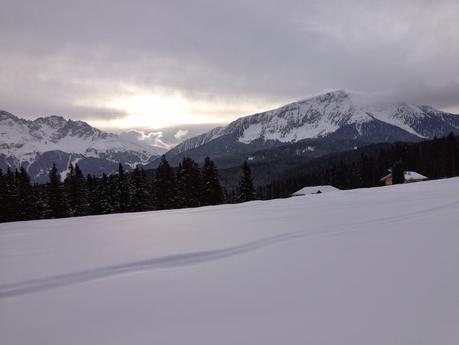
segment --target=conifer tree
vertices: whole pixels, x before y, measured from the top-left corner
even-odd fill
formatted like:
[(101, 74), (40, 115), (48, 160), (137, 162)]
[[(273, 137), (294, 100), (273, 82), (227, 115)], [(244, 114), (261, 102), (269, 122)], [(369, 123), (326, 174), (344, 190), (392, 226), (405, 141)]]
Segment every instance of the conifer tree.
[(3, 173), (2, 169), (0, 169), (0, 222), (4, 222), (7, 221), (7, 202), (6, 195), (7, 191), (5, 175)]
[(69, 216), (81, 216), (87, 214), (87, 206), (88, 208), (87, 197), (86, 182), (82, 172), (77, 163), (74, 167), (70, 164), (68, 173), (64, 182), (65, 190), (69, 208)]
[(99, 188), (97, 179), (90, 174), (88, 174), (86, 178), (86, 182), (88, 194), (88, 214), (95, 215), (93, 214), (98, 214), (99, 210), (99, 202), (98, 198), (99, 192)]
[(39, 185), (35, 185), (31, 188), (33, 189), (33, 194), (34, 212), (33, 219), (46, 219), (51, 218), (51, 213), (50, 208), (48, 203), (48, 199), (46, 193), (46, 189)]
[(191, 159), (187, 157), (183, 159), (177, 170), (177, 203), (179, 207), (196, 207), (200, 205), (201, 193), (201, 177), (199, 168), (196, 162)]
[(108, 214), (114, 212), (112, 201), (110, 195), (111, 195), (110, 191), (110, 187), (107, 175), (103, 173), (102, 177), (99, 179), (97, 189), (96, 213), (97, 214)]
[(392, 183), (395, 184), (399, 184), (404, 183), (405, 179), (404, 176), (404, 169), (402, 161), (398, 161), (394, 163), (392, 167)]
[(56, 218), (60, 218), (68, 216), (67, 210), (67, 206), (62, 184), (61, 182), (61, 178), (54, 163), (49, 173), (49, 182), (47, 187), (48, 201), (50, 212), (51, 217)]
[(446, 138), (445, 142), (447, 159), (446, 160), (446, 176), (449, 177), (456, 176), (458, 172), (458, 168), (459, 163), (458, 158), (458, 153), (457, 142), (456, 138), (453, 133), (450, 133)]
[(363, 181), (363, 187), (371, 187), (375, 185), (379, 179), (377, 175), (376, 173), (375, 175), (375, 167), (374, 160), (363, 154), (363, 158), (361, 162), (361, 170), (362, 168), (361, 174)]
[(6, 173), (4, 177), (5, 181), (6, 192), (4, 198), (5, 202), (6, 216), (5, 215), (6, 221), (13, 221), (17, 219), (17, 215), (18, 211), (17, 206), (17, 195), (15, 175), (8, 166)]
[(255, 199), (255, 193), (253, 183), (250, 166), (249, 165), (245, 160), (242, 167), (242, 172), (239, 184), (239, 195), (238, 200), (239, 202), (243, 202), (250, 201)]
[(446, 177), (446, 170), (445, 161), (446, 163), (445, 151), (443, 150), (442, 143), (440, 139), (436, 137), (434, 137), (432, 145), (433, 151), (435, 154), (433, 158), (432, 164), (432, 168), (433, 172), (432, 175), (438, 178)]
[(33, 194), (32, 190), (32, 186), (30, 182), (30, 178), (25, 169), (22, 166), (18, 172), (17, 170), (15, 175), (16, 193), (17, 218), (17, 220), (27, 220), (32, 219), (35, 215)]
[(219, 181), (218, 172), (217, 168), (212, 160), (208, 157), (206, 157), (203, 166), (201, 170), (202, 182), (202, 194), (201, 201), (202, 205), (215, 205), (220, 204), (224, 201), (224, 197), (223, 190)]
[(154, 189), (154, 202), (155, 208), (160, 209), (168, 209), (176, 207), (176, 195), (177, 191), (175, 178), (174, 173), (167, 160), (164, 154), (161, 158), (160, 164), (156, 170), (156, 175), (153, 183)]
[(88, 195), (86, 180), (83, 173), (79, 167), (77, 163), (75, 166), (75, 179), (78, 187), (77, 191), (78, 190), (80, 197), (76, 199), (79, 201), (76, 206), (76, 211), (78, 215), (87, 215), (88, 213)]
[(131, 184), (131, 196), (130, 205), (129, 209), (135, 212), (148, 210), (151, 206), (149, 200), (150, 202), (149, 187), (148, 183), (144, 169), (136, 165), (136, 167), (130, 176)]
[(128, 210), (130, 203), (130, 187), (128, 179), (126, 175), (123, 167), (121, 163), (119, 163), (118, 172), (117, 176), (114, 180), (114, 188), (113, 188), (115, 208), (116, 212), (121, 212), (119, 213), (125, 212)]

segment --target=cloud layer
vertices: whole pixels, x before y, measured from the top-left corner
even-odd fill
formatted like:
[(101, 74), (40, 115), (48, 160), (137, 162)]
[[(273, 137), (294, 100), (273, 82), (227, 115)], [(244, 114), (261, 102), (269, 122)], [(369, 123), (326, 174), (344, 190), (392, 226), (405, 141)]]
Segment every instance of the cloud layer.
[(29, 1), (21, 0), (3, 0), (0, 15), (0, 108), (28, 117), (56, 113), (103, 124), (118, 119), (129, 119), (122, 124), (129, 128), (130, 110), (116, 105), (118, 100), (142, 94), (156, 97), (176, 97), (186, 104), (177, 114), (151, 106), (143, 116), (152, 117), (152, 123), (224, 122), (253, 111), (261, 110), (331, 88), (345, 88), (369, 92), (394, 92), (402, 95), (410, 101), (459, 112), (459, 5), (457, 1), (441, 0), (361, 1), (357, 0), (305, 1), (210, 1), (139, 0), (126, 2), (103, 0), (60, 1), (56, 0)]

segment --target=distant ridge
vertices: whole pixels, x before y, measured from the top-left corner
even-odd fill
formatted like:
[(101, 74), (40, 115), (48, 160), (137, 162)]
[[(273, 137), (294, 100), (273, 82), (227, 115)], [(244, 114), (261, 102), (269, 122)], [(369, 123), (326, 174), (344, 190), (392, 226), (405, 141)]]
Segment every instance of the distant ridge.
[(26, 168), (35, 182), (45, 182), (47, 178), (47, 173), (53, 162), (57, 165), (59, 171), (65, 173), (70, 163), (78, 163), (85, 173), (99, 174), (115, 172), (120, 161), (129, 170), (140, 164), (144, 165), (152, 161), (165, 151), (164, 149), (125, 139), (116, 134), (105, 132), (91, 126), (87, 122), (68, 120), (60, 116), (41, 117), (34, 120), (25, 120), (5, 111), (0, 111), (0, 168), (5, 169), (9, 167), (14, 169), (22, 166)]

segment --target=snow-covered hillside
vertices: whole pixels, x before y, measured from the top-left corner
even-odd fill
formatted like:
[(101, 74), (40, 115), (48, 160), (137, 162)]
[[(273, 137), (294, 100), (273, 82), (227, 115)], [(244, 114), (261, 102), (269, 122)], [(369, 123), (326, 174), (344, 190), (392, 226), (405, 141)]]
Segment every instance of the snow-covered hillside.
[(39, 179), (42, 175), (46, 175), (48, 170), (54, 161), (62, 171), (67, 169), (69, 163), (85, 160), (90, 170), (84, 172), (103, 171), (105, 166), (112, 164), (116, 167), (119, 161), (131, 168), (138, 164), (145, 164), (156, 158), (166, 150), (146, 144), (138, 140), (130, 140), (116, 134), (104, 132), (81, 121), (67, 120), (59, 116), (42, 117), (32, 121), (19, 118), (5, 111), (0, 111), (0, 168), (11, 167), (16, 168), (22, 165), (27, 168), (35, 180)]
[(452, 132), (459, 133), (459, 116), (440, 111), (428, 106), (412, 105), (400, 100), (389, 99), (376, 94), (368, 94), (339, 90), (326, 93), (310, 98), (283, 106), (277, 109), (239, 118), (225, 127), (215, 129), (205, 134), (187, 140), (170, 151), (170, 155), (178, 154), (207, 144), (218, 138), (225, 137), (230, 137), (237, 142), (245, 144), (251, 144), (255, 142), (269, 142), (292, 143), (305, 139), (318, 138), (355, 139), (373, 142), (378, 142), (404, 140), (413, 140), (446, 135)]
[(311, 195), (282, 200), (180, 210), (0, 224), (0, 325), (1, 343), (10, 345), (23, 344), (71, 345), (92, 344), (231, 345), (235, 344), (408, 345), (457, 345), (459, 341), (459, 277), (457, 265), (459, 261), (459, 178), (447, 180)]

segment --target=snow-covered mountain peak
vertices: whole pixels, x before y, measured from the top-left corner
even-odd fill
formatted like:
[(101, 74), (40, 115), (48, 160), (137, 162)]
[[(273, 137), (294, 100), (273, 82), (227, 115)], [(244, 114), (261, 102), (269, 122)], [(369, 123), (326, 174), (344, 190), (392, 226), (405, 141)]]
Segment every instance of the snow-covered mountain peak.
[(94, 168), (96, 172), (109, 172), (107, 167), (117, 166), (118, 161), (132, 168), (138, 164), (146, 164), (165, 152), (164, 148), (154, 147), (138, 140), (129, 140), (116, 134), (105, 132), (91, 126), (83, 121), (75, 121), (59, 116), (40, 117), (34, 120), (27, 120), (19, 118), (5, 111), (0, 111), (0, 170), (9, 167), (16, 168), (21, 165), (29, 168), (44, 157), (49, 156), (44, 163), (47, 166), (39, 169), (39, 174), (46, 174), (47, 170), (53, 162), (61, 162), (62, 168), (66, 168), (70, 162), (89, 159), (93, 162), (88, 170)]
[[(239, 138), (239, 142), (248, 143), (258, 139), (269, 140), (277, 140), (283, 142), (292, 142), (304, 139), (324, 137), (345, 126), (354, 125), (360, 125), (375, 121), (379, 121), (392, 126), (398, 127), (418, 137), (428, 137), (429, 128), (424, 127), (419, 125), (422, 120), (433, 121), (444, 121), (444, 114), (455, 116), (437, 110), (429, 106), (421, 106), (410, 104), (399, 99), (390, 98), (382, 94), (367, 94), (359, 92), (343, 90), (332, 91), (283, 106), (274, 110), (242, 118), (227, 127), (235, 126), (238, 122), (244, 124), (243, 134)], [(456, 123), (453, 127), (457, 129), (457, 121), (452, 121)]]
[(10, 120), (14, 120), (15, 121), (19, 119), (14, 115), (6, 111), (2, 110), (0, 110), (0, 121)]
[(33, 121), (34, 122), (38, 124), (45, 125), (49, 126), (49, 127), (57, 129), (61, 128), (67, 124), (68, 120), (61, 116), (51, 115), (53, 116), (45, 117), (40, 117)]
[(206, 144), (221, 137), (233, 137), (238, 143), (248, 144), (265, 142), (293, 143), (305, 139), (317, 139), (335, 136), (341, 139), (359, 139), (373, 142), (403, 140), (416, 140), (416, 138), (430, 138), (447, 134), (451, 132), (459, 133), (459, 116), (440, 111), (430, 106), (420, 106), (411, 104), (396, 97), (385, 94), (370, 94), (346, 90), (334, 90), (282, 106), (275, 109), (239, 118), (225, 127), (217, 128), (203, 135), (189, 139), (171, 150), (171, 154), (177, 154)]

